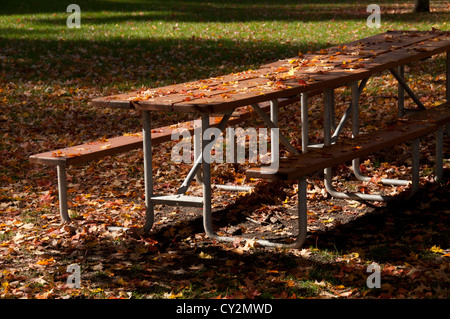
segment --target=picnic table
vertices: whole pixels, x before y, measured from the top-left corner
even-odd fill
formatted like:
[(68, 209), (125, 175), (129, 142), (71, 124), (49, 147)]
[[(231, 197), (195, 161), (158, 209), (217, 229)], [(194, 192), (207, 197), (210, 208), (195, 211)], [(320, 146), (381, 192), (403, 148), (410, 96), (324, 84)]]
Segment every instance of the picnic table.
[[(242, 107), (250, 106), (272, 130), (272, 134), (278, 133), (280, 141), (293, 157), (313, 151), (317, 147), (329, 147), (336, 143), (344, 125), (352, 117), (352, 133), (355, 138), (359, 136), (358, 99), (369, 78), (378, 73), (389, 70), (399, 83), (398, 92), (399, 96), (398, 111), (400, 116), (405, 115), (404, 100), (404, 91), (410, 96), (417, 106), (417, 111), (426, 109), (404, 79), (404, 66), (409, 63), (415, 63), (432, 56), (446, 52), (446, 103), (436, 118), (443, 118), (450, 102), (450, 33), (436, 30), (426, 32), (412, 31), (391, 31), (321, 50), (315, 53), (305, 54), (263, 65), (258, 70), (251, 70), (185, 83), (156, 88), (142, 89), (135, 92), (93, 99), (91, 103), (97, 107), (108, 107), (142, 111), (146, 217), (145, 230), (150, 231), (154, 221), (154, 205), (163, 204), (199, 207), (203, 207), (203, 224), (207, 235), (218, 240), (233, 241), (237, 238), (216, 234), (213, 228), (211, 212), (211, 174), (210, 161), (205, 158), (210, 155), (198, 152), (192, 168), (176, 195), (160, 195), (153, 194), (151, 125), (151, 112), (159, 112), (200, 113), (202, 121), (202, 150), (210, 141), (203, 133), (210, 125), (210, 116), (220, 114), (222, 119), (218, 125), (220, 131), (224, 130), (234, 111)], [(292, 146), (286, 137), (278, 131), (279, 100), (293, 97), (299, 97), (301, 114), (302, 146), (301, 151)], [(323, 91), (324, 97), (324, 145), (310, 145), (308, 138), (308, 95)], [(301, 247), (306, 236), (306, 179), (300, 175), (299, 180), (299, 235), (291, 247)], [(340, 120), (339, 125), (334, 122), (334, 89), (345, 86), (351, 87), (351, 104)], [(430, 124), (414, 131), (409, 135), (401, 133), (404, 139), (391, 140), (397, 143), (409, 139), (416, 139), (420, 135), (436, 130), (442, 133), (442, 128)], [(187, 189), (195, 177), (200, 178), (203, 188), (203, 197), (185, 196)], [(335, 196), (349, 197), (331, 189), (331, 170), (325, 170), (327, 188)], [(355, 174), (362, 175), (358, 170), (358, 157), (364, 153), (349, 154), (354, 164)], [(270, 115), (260, 108), (260, 103), (270, 101)], [(359, 198), (366, 200), (385, 200), (378, 195), (367, 195)], [(276, 247), (281, 245), (260, 239), (259, 244)], [(397, 181), (385, 180), (384, 182), (405, 185), (410, 181)], [(316, 168), (328, 168), (332, 163), (324, 162)], [(414, 143), (414, 156), (418, 157), (418, 144)], [(418, 185), (418, 174), (414, 175), (415, 185)], [(261, 177), (262, 173), (253, 171), (254, 176)], [(438, 124), (446, 125), (447, 117)], [(367, 150), (373, 151), (377, 149), (368, 147)], [(278, 172), (271, 172), (274, 177)], [(436, 160), (442, 162), (442, 157)]]

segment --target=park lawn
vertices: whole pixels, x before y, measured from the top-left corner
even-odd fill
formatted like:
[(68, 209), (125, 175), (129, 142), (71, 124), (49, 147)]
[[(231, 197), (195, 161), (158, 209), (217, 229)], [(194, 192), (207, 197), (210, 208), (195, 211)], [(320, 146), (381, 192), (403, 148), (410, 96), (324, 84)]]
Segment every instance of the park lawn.
[[(409, 203), (391, 207), (384, 204), (368, 205), (342, 201), (325, 201), (324, 194), (311, 188), (313, 235), (303, 250), (294, 252), (275, 252), (258, 249), (249, 245), (242, 247), (212, 243), (203, 237), (195, 219), (183, 222), (178, 209), (157, 212), (159, 234), (143, 236), (136, 230), (143, 224), (142, 171), (142, 153), (137, 151), (68, 170), (73, 224), (64, 226), (59, 223), (55, 172), (52, 168), (31, 166), (27, 159), (31, 154), (141, 130), (140, 114), (121, 110), (95, 109), (88, 104), (95, 97), (193, 80), (256, 68), (262, 64), (390, 30), (449, 30), (450, 2), (433, 1), (431, 14), (411, 14), (412, 2), (377, 1), (381, 8), (381, 28), (368, 28), (366, 6), (357, 1), (237, 1), (123, 1), (76, 1), (81, 9), (81, 28), (69, 29), (66, 24), (68, 3), (53, 1), (11, 1), (1, 5), (0, 20), (0, 283), (0, 298), (229, 298), (446, 298), (450, 296), (448, 228), (448, 178), (440, 185), (428, 185), (425, 173), (422, 182), (433, 189)], [(260, 215), (276, 217), (280, 205), (284, 213), (295, 209), (295, 191), (277, 188), (274, 202), (265, 203), (262, 197), (240, 194), (218, 195), (224, 209), (236, 214), (250, 205)], [(392, 115), (395, 108), (395, 84), (390, 76), (383, 74), (370, 81), (361, 99), (373, 117), (361, 118), (369, 125), (377, 126), (375, 120)], [(444, 96), (444, 60), (441, 56), (430, 60), (425, 66), (410, 66), (411, 84), (428, 106)], [(182, 177), (170, 175), (174, 165), (162, 160), (171, 151), (169, 143), (156, 149), (155, 175), (163, 184), (161, 191), (171, 190)], [(368, 159), (365, 166), (381, 173), (392, 167), (400, 176), (409, 172), (394, 156), (406, 152), (401, 148), (392, 154)], [(382, 266), (382, 289), (368, 289), (366, 268), (373, 260)], [(82, 289), (66, 288), (66, 266), (74, 263), (81, 265)], [(233, 183), (242, 182), (243, 174), (228, 174), (220, 167), (214, 172), (216, 180)], [(153, 119), (157, 127), (187, 120), (178, 114), (161, 115)], [(341, 89), (337, 107), (341, 112), (349, 95)], [(313, 120), (320, 115), (320, 97), (312, 104)], [(132, 232), (111, 232), (107, 226), (129, 227)], [(432, 173), (432, 160), (428, 160), (422, 170)], [(295, 117), (296, 109), (290, 107), (283, 111)], [(424, 146), (423, 153), (430, 159), (433, 152)], [(319, 135), (313, 126), (312, 139)], [(348, 236), (349, 229), (357, 229), (352, 236)], [(432, 86), (433, 94), (425, 93)]]

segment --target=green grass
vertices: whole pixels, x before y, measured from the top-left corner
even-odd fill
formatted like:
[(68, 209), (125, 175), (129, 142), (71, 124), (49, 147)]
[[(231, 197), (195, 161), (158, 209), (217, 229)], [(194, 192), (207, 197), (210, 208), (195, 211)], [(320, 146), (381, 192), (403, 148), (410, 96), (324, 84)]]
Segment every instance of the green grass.
[[(92, 82), (97, 75), (106, 78), (97, 85), (113, 84), (122, 91), (140, 85), (157, 85), (185, 81), (252, 67), (284, 57), (294, 56), (299, 51), (306, 52), (330, 45), (348, 41), (392, 29), (411, 29), (428, 30), (433, 27), (446, 29), (450, 16), (444, 2), (434, 1), (432, 5), (433, 10), (441, 10), (430, 14), (411, 14), (411, 1), (394, 4), (389, 1), (380, 1), (382, 26), (379, 30), (366, 27), (367, 16), (366, 5), (356, 1), (338, 1), (334, 4), (323, 1), (214, 1), (210, 2), (194, 1), (76, 1), (81, 9), (81, 28), (68, 29), (66, 21), (70, 14), (66, 12), (67, 3), (47, 1), (16, 1), (3, 4), (0, 16), (0, 31), (1, 56), (6, 60), (4, 77), (14, 80), (17, 71), (28, 79), (40, 79), (58, 81), (82, 78)], [(128, 74), (134, 74), (130, 81), (123, 80)], [(44, 73), (50, 66), (53, 71)], [(18, 68), (16, 72), (11, 72), (13, 67)], [(30, 71), (30, 65), (36, 65)]]

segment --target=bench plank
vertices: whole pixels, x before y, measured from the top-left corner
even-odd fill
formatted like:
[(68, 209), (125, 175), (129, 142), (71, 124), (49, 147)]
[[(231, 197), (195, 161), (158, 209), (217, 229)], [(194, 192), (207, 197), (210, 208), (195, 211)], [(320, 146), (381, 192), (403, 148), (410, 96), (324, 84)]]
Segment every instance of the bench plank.
[(450, 122), (450, 103), (448, 102), (430, 109), (419, 112), (406, 119), (401, 119), (387, 129), (359, 135), (351, 139), (343, 139), (332, 145), (326, 146), (320, 149), (313, 149), (305, 153), (287, 158), (281, 159), (278, 170), (271, 169), (263, 167), (256, 167), (247, 170), (246, 175), (251, 178), (275, 179), (286, 180), (295, 180), (299, 178), (319, 171), (328, 167), (332, 167), (351, 160), (369, 155), (373, 153), (390, 147), (394, 145), (406, 142), (434, 132), (441, 126)]
[[(142, 133), (132, 133), (122, 136), (94, 141), (79, 145), (42, 153), (31, 155), (29, 159), (31, 163), (50, 165), (77, 165), (107, 156), (142, 148), (143, 138)], [(173, 125), (153, 129), (151, 133), (152, 139), (152, 144), (155, 145), (170, 141), (172, 133), (175, 129), (182, 128), (186, 128), (192, 135), (194, 132), (194, 120)], [(235, 125), (251, 117), (252, 113), (249, 108), (245, 107), (236, 110), (232, 117), (228, 122), (228, 125)], [(280, 100), (279, 108), (299, 101), (299, 97), (291, 97), (291, 98)], [(222, 116), (212, 116), (210, 119), (210, 127), (217, 127)], [(267, 112), (271, 109), (269, 102), (261, 103), (263, 111)], [(319, 94), (319, 91), (314, 94)]]

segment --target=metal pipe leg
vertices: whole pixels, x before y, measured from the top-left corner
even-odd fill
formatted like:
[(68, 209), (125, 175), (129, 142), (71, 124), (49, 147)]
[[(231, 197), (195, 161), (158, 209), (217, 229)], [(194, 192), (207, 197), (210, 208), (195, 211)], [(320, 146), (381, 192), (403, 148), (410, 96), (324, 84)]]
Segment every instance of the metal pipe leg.
[[(268, 115), (260, 108), (258, 104), (252, 104), (251, 106), (255, 111), (261, 118), (271, 129), (278, 128), (272, 121)], [(288, 149), (289, 153), (293, 154), (294, 155), (299, 155), (299, 152), (292, 146), (287, 138), (279, 131), (278, 133), (280, 142)]]
[[(279, 114), (278, 101), (276, 100), (271, 100), (270, 103), (270, 118), (273, 123), (278, 127), (278, 120)], [(271, 154), (275, 154), (273, 153), (280, 147), (274, 145), (274, 138), (273, 138), (276, 133), (275, 134), (275, 129), (272, 128), (271, 131)]]
[(332, 185), (332, 168), (325, 168), (325, 179), (324, 181), (327, 192), (332, 196), (336, 198), (345, 199), (361, 200), (376, 201), (386, 201), (392, 199), (392, 196), (376, 195), (372, 194), (354, 193), (346, 193), (337, 191)]
[[(404, 116), (404, 90), (402, 85), (398, 84), (398, 116), (399, 118)], [(398, 67), (398, 73), (401, 78), (404, 79), (404, 67), (403, 65)]]
[(359, 133), (359, 97), (358, 86), (358, 82), (353, 82), (351, 85), (351, 89), (352, 109), (352, 133), (353, 137), (356, 137)]
[[(352, 100), (347, 108), (344, 113), (331, 138), (332, 142), (332, 143), (336, 143), (340, 134), (341, 134), (345, 125), (352, 114), (353, 109), (352, 107), (353, 101), (353, 97)], [(357, 96), (358, 100), (362, 93), (369, 79), (370, 78), (366, 78), (362, 80), (361, 81), (357, 89)], [(352, 92), (356, 92), (356, 88), (354, 88)], [(356, 94), (356, 93), (352, 93), (352, 94)]]
[(423, 104), (419, 99), (409, 87), (405, 81), (398, 73), (393, 67), (390, 71), (397, 80), (399, 83), (408, 94), (414, 101), (420, 110), (425, 110), (426, 108)]
[[(202, 121), (196, 120), (194, 122), (194, 135), (193, 139), (194, 151), (194, 162), (198, 161), (197, 160), (201, 155), (202, 148), (201, 138), (201, 134), (202, 130), (199, 126), (201, 122)], [(195, 174), (195, 178), (200, 187), (201, 186), (203, 185), (203, 180), (202, 173), (200, 169), (198, 169)]]
[(59, 202), (59, 206), (61, 219), (65, 222), (70, 222), (70, 218), (68, 214), (68, 205), (67, 200), (68, 202), (67, 189), (66, 170), (66, 166), (64, 162), (63, 164), (61, 164), (57, 165), (58, 186)]
[[(391, 200), (395, 198), (395, 196), (389, 196), (369, 194), (355, 193), (348, 193), (340, 192), (336, 191), (332, 185), (332, 171), (330, 167), (325, 170), (325, 186), (330, 195), (337, 198), (346, 199), (362, 200), (373, 201), (386, 201)], [(420, 175), (420, 139), (414, 139), (412, 146), (412, 172), (411, 189), (405, 199), (411, 198), (419, 189)]]
[(302, 145), (302, 152), (306, 154), (308, 146), (309, 140), (309, 128), (308, 107), (308, 94), (306, 91), (305, 93), (301, 93), (301, 123)]
[(144, 231), (149, 232), (153, 226), (154, 220), (154, 206), (151, 200), (153, 193), (153, 186), (152, 163), (152, 154), (151, 131), (151, 124), (150, 111), (142, 111), (143, 119), (143, 143), (144, 165), (145, 194), (146, 214), (146, 219), (144, 227)]
[[(351, 87), (352, 101), (352, 130), (353, 138), (359, 134), (359, 99), (360, 91), (358, 87), (357, 83), (352, 83)], [(358, 158), (352, 161), (352, 167), (355, 177), (359, 180), (364, 181), (368, 181), (372, 179), (363, 175), (360, 169), (360, 159)], [(408, 185), (410, 182), (406, 180), (385, 179), (381, 179), (381, 183), (389, 185), (393, 185), (404, 186)], [(403, 90), (403, 86), (399, 85), (399, 95), (401, 90)], [(402, 110), (403, 113), (403, 107)]]
[(450, 51), (447, 51), (446, 56), (446, 98), (447, 102), (450, 102)]
[(304, 177), (298, 180), (298, 227), (299, 229), (296, 241), (290, 245), (290, 248), (300, 248), (304, 244), (307, 234), (307, 183)]
[(336, 124), (335, 101), (335, 92), (333, 89), (331, 92), (331, 128), (334, 130), (336, 130), (337, 125)]
[(345, 125), (350, 117), (352, 109), (351, 104), (344, 112), (344, 113), (332, 136), (331, 141), (332, 139), (332, 143), (336, 143), (340, 134), (341, 134)]
[(408, 199), (415, 195), (418, 190), (419, 190), (420, 176), (420, 140), (419, 138), (412, 140), (412, 183), (410, 192), (406, 199)]
[(213, 229), (212, 220), (211, 191), (211, 172), (210, 168), (211, 158), (211, 154), (204, 152), (207, 145), (210, 141), (209, 137), (205, 136), (205, 130), (209, 128), (209, 114), (202, 114), (201, 121), (202, 119), (202, 128), (201, 126), (202, 134), (202, 159), (203, 181), (203, 223), (206, 235), (209, 237), (215, 237), (216, 235)]
[[(194, 164), (180, 187), (177, 192), (177, 194), (185, 194), (189, 187), (193, 179), (196, 178), (201, 187), (203, 184), (203, 178), (201, 174), (202, 162), (202, 147), (201, 149), (202, 141), (201, 142), (202, 135), (201, 122), (200, 125), (194, 124), (195, 128), (194, 141), (194, 149), (195, 159)], [(229, 113), (224, 115), (219, 124), (218, 129), (223, 132), (232, 114), (233, 113)], [(215, 141), (216, 137), (214, 136), (213, 140)], [(221, 184), (216, 186), (221, 187)], [(227, 155), (227, 162), (228, 160), (228, 153)], [(196, 119), (195, 123), (198, 121)]]
[(331, 144), (331, 131), (332, 123), (331, 125), (332, 119), (332, 106), (333, 90), (331, 89), (326, 88), (324, 91), (324, 145), (327, 146)]
[[(360, 168), (360, 159), (354, 159), (352, 162), (352, 166), (353, 172), (355, 176), (358, 180), (365, 181), (370, 181), (371, 177), (364, 176), (361, 171)], [(393, 179), (382, 179), (379, 181), (383, 184), (388, 185), (405, 186), (407, 185), (411, 182), (407, 180)]]
[(304, 243), (306, 239), (307, 233), (307, 185), (306, 178), (303, 177), (298, 180), (298, 207), (297, 211), (298, 215), (298, 228), (299, 228), (297, 236), (294, 242), (288, 244), (284, 243), (277, 243), (272, 241), (264, 240), (257, 240), (256, 242), (261, 245), (267, 247), (271, 248), (290, 249), (297, 249), (301, 247)]
[(438, 182), (442, 181), (443, 173), (443, 141), (444, 129), (442, 126), (436, 133), (436, 157), (435, 155), (436, 160), (435, 175), (436, 173), (435, 180)]

